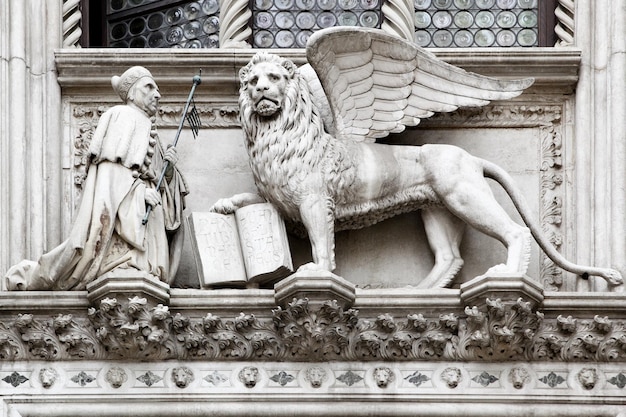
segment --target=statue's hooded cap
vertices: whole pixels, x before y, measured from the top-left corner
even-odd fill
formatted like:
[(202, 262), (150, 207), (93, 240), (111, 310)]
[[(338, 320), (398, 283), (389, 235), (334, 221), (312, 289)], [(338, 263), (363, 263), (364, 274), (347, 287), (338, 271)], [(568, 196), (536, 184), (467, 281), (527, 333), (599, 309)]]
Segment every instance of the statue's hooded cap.
[(125, 71), (121, 76), (112, 76), (111, 83), (115, 91), (121, 98), (125, 103), (127, 100), (128, 93), (130, 89), (136, 82), (142, 78), (146, 77), (153, 78), (151, 73), (145, 68), (141, 66), (134, 66)]

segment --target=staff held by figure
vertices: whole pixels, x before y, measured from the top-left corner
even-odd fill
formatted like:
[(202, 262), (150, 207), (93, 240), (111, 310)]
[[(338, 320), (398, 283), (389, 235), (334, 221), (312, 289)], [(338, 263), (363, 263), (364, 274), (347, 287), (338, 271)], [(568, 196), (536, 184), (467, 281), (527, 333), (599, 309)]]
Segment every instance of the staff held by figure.
[[(186, 119), (187, 119), (193, 134), (194, 138), (196, 138), (200, 124), (200, 120), (193, 98), (197, 86), (201, 84), (201, 69), (198, 75), (194, 76), (192, 80), (193, 84), (183, 111), (183, 114), (180, 121), (172, 147), (176, 147)], [(167, 170), (169, 166), (169, 161), (166, 160), (156, 185), (156, 189), (159, 189), (164, 179)], [(142, 221), (143, 226), (147, 224), (152, 207), (151, 205), (147, 205), (146, 212)], [(189, 110), (191, 106), (191, 111)]]

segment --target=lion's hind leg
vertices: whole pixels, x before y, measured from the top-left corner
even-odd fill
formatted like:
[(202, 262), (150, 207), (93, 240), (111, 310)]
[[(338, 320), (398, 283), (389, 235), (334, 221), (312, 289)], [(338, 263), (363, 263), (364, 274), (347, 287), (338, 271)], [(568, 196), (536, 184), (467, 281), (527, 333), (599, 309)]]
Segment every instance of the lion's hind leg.
[(484, 178), (480, 177), (473, 180), (461, 181), (455, 185), (454, 190), (446, 196), (445, 203), (451, 212), (478, 230), (500, 241), (507, 249), (507, 259), (505, 264), (497, 265), (489, 269), (487, 273), (500, 272), (525, 274), (529, 265), (531, 235), (529, 229), (514, 222), (502, 207), (496, 200)]
[(431, 186), (451, 213), (479, 231), (500, 241), (507, 249), (507, 258), (506, 263), (491, 268), (489, 272), (523, 273), (527, 271), (529, 260), (531, 236), (528, 228), (514, 222), (508, 214), (495, 198), (491, 189), (484, 176), (483, 166), (480, 160), (458, 149), (447, 147), (437, 147), (438, 153), (431, 152), (425, 159), (431, 172), (432, 181)]
[(418, 288), (442, 288), (449, 287), (456, 275), (462, 267), (464, 262), (461, 256), (459, 247), (465, 230), (465, 224), (446, 209), (441, 207), (424, 208), (421, 213), (427, 237), (428, 242), (435, 257), (435, 263), (428, 276), (417, 285)]

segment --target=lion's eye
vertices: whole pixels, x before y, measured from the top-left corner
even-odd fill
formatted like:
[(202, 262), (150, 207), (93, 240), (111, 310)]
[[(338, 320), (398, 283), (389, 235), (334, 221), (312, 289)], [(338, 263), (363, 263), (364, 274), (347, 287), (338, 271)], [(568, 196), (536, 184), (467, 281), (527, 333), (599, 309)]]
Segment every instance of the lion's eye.
[(269, 74), (269, 78), (273, 81), (274, 81), (274, 82), (279, 80), (280, 78), (281, 77), (277, 74), (273, 73), (274, 74)]
[(252, 77), (249, 81), (248, 83), (253, 86), (257, 86), (256, 85), (258, 81), (258, 78), (256, 77)]

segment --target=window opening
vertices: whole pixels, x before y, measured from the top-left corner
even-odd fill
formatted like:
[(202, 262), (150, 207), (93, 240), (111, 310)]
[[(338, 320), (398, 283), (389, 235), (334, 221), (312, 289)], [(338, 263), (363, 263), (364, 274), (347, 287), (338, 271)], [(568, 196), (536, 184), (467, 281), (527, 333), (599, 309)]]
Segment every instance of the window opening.
[(179, 2), (152, 0), (112, 0), (107, 2), (106, 21), (107, 45), (113, 47), (148, 48), (215, 48), (219, 46), (218, 34), (219, 30), (219, 5), (218, 0), (200, 0), (192, 2)]
[(414, 0), (415, 12), (415, 42), (422, 47), (511, 47), (515, 46), (530, 47), (539, 45), (539, 17), (538, 0)]
[(381, 12), (382, 0), (251, 0), (251, 6), (253, 17), (253, 46), (257, 48), (303, 48), (313, 32), (325, 28), (337, 26), (356, 26), (376, 28), (381, 28)]

